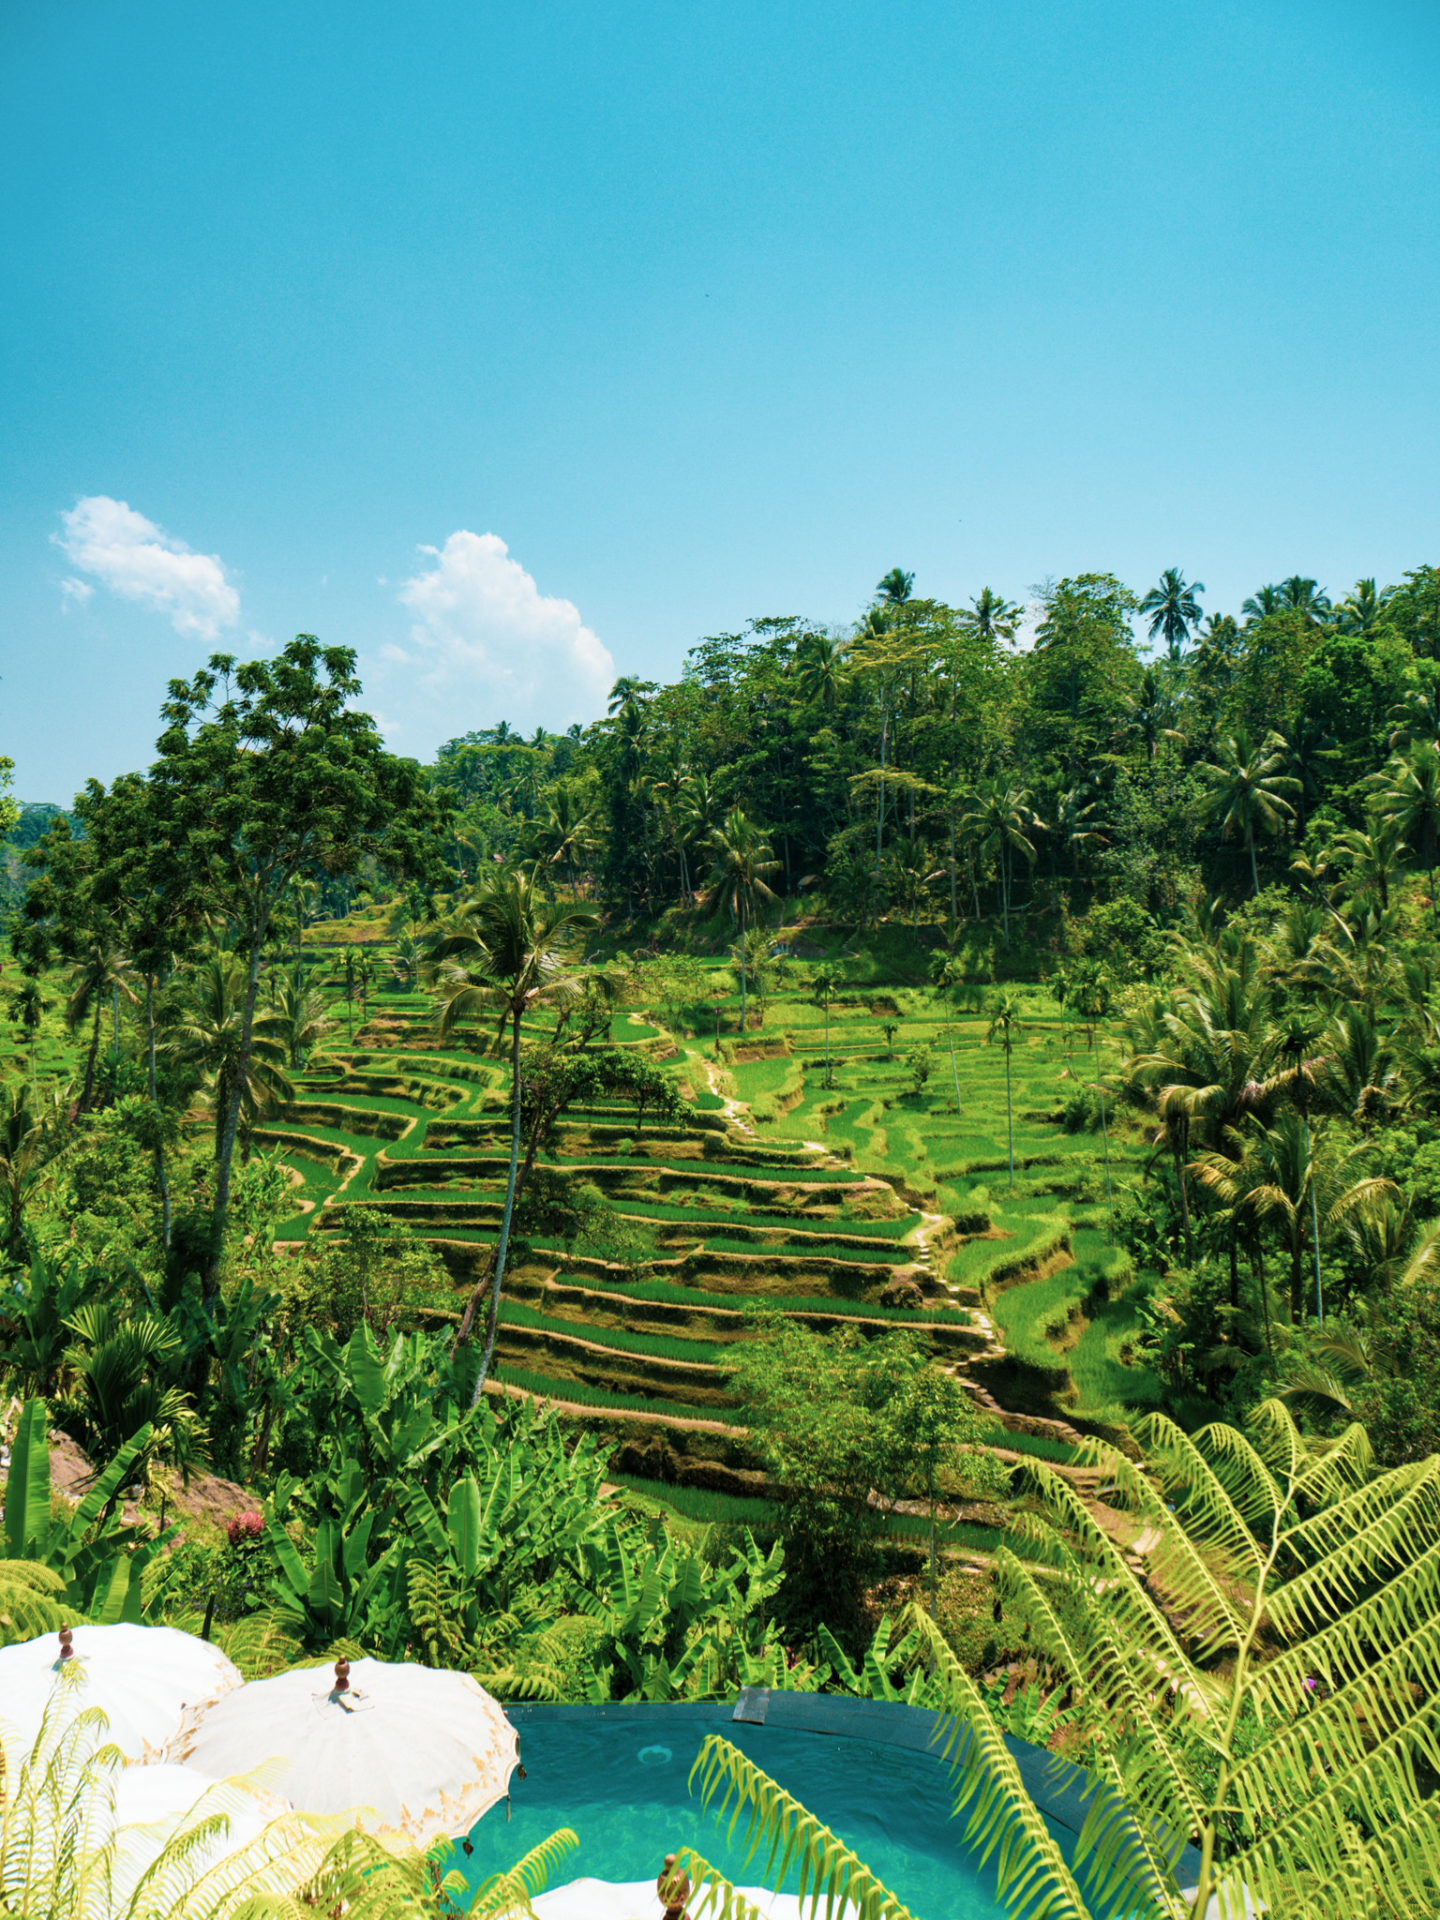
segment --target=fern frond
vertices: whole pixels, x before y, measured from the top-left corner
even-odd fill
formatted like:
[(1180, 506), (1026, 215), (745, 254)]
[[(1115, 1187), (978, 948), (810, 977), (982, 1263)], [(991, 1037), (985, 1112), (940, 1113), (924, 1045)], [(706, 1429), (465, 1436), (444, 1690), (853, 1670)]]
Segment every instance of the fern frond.
[(65, 1582), (56, 1571), (37, 1562), (0, 1559), (0, 1646), (16, 1644), (56, 1630), (75, 1619), (74, 1609), (64, 1604)]
[(484, 1882), (465, 1911), (466, 1920), (535, 1920), (532, 1900), (544, 1887), (551, 1873), (567, 1853), (579, 1846), (578, 1838), (572, 1830), (563, 1827), (528, 1851), (514, 1866)]
[[(749, 1901), (715, 1868), (699, 1853), (689, 1848), (681, 1848), (676, 1856), (677, 1864), (690, 1876), (693, 1888), (694, 1920), (767, 1920), (767, 1916)], [(819, 1912), (818, 1905), (812, 1912), (817, 1920)]]
[(743, 1863), (748, 1864), (764, 1844), (766, 1851), (760, 1878), (779, 1886), (793, 1869), (798, 1873), (800, 1903), (828, 1901), (831, 1912), (853, 1903), (861, 1920), (914, 1920), (907, 1910), (835, 1835), (735, 1747), (718, 1735), (707, 1736), (690, 1775), (692, 1786), (698, 1776), (701, 1801), (708, 1808), (719, 1794), (718, 1818), (730, 1813), (726, 1839), (733, 1842), (737, 1827), (743, 1826)]
[[(1016, 1763), (981, 1692), (927, 1616), (916, 1611), (915, 1623), (946, 1705), (936, 1740), (956, 1790), (955, 1817), (966, 1815), (965, 1840), (983, 1865), (995, 1859), (999, 1897), (1019, 1920), (1089, 1920), (1087, 1904), (1057, 1844), (1025, 1788)], [(1143, 1905), (1135, 1909), (1137, 1918), (1155, 1910)]]

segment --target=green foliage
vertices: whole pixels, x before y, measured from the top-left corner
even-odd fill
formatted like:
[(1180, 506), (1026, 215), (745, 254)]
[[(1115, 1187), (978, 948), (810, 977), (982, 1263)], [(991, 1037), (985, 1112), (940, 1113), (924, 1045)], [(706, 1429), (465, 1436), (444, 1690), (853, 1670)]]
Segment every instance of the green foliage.
[(46, 1405), (42, 1400), (29, 1400), (20, 1412), (5, 1488), (4, 1544), (7, 1563), (24, 1563), (43, 1570), (39, 1579), (32, 1575), (27, 1585), (37, 1593), (63, 1591), (68, 1609), (100, 1624), (142, 1618), (142, 1574), (174, 1535), (154, 1536), (145, 1528), (124, 1523), (117, 1514), (123, 1488), (133, 1479), (151, 1449), (153, 1434), (144, 1427), (118, 1450), (75, 1507), (52, 1503)]

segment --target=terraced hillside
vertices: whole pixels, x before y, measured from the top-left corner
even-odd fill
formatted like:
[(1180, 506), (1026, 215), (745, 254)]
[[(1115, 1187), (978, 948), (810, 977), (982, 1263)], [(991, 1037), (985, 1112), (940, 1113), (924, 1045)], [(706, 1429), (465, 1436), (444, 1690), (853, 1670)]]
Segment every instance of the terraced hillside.
[[(625, 1106), (573, 1109), (561, 1126), (552, 1165), (605, 1197), (625, 1231), (624, 1248), (533, 1235), (515, 1251), (502, 1312), (498, 1377), (504, 1388), (552, 1397), (621, 1441), (620, 1468), (644, 1480), (754, 1494), (759, 1484), (726, 1387), (725, 1361), (756, 1302), (826, 1328), (848, 1322), (923, 1326), (936, 1357), (1009, 1412), (1021, 1446), (1045, 1446), (1046, 1416), (1111, 1425), (1156, 1393), (1153, 1379), (1124, 1360), (1134, 1325), (1127, 1264), (1109, 1246), (1105, 1136), (1066, 1128), (1062, 1108), (1094, 1075), (1093, 1057), (1037, 994), (1010, 1055), (1016, 1167), (1010, 1184), (1003, 1049), (986, 1045), (983, 1017), (945, 1018), (925, 993), (904, 990), (831, 1005), (828, 1081), (823, 1013), (798, 992), (772, 995), (761, 1025), (738, 1035), (738, 1000), (721, 1005), (725, 1040), (667, 1031), (647, 1008), (617, 1015), (611, 1039), (671, 1065), (687, 1104), (680, 1123), (656, 1126)], [(455, 1283), (457, 1308), (498, 1231), (508, 1142), (507, 1069), (485, 1054), (482, 1034), (441, 1050), (423, 994), (380, 994), (363, 1026), (315, 1057), (292, 1106), (261, 1132), (293, 1169), (298, 1210), (283, 1231), (292, 1241), (333, 1231), (343, 1208), (367, 1207), (404, 1222), (438, 1251)], [(1134, 1151), (1110, 1139), (1111, 1177), (1120, 1179)], [(918, 1085), (916, 1048), (929, 1070)]]

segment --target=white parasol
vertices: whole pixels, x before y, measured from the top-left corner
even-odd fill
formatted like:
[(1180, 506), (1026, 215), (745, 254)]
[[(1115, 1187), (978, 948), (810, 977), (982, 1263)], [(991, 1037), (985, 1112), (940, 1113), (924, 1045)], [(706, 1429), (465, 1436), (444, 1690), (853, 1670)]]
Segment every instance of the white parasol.
[(269, 1775), (297, 1808), (316, 1815), (352, 1813), (362, 1826), (400, 1829), (423, 1847), (444, 1836), (462, 1836), (505, 1792), (518, 1762), (518, 1737), (498, 1703), (467, 1674), (366, 1659), (337, 1662), (333, 1678), (324, 1668), (299, 1669), (244, 1686), (220, 1700), (172, 1743), (171, 1756), (217, 1778), (249, 1773), (270, 1759), (289, 1763)]
[(35, 1741), (62, 1668), (74, 1664), (84, 1678), (77, 1707), (102, 1709), (109, 1723), (109, 1738), (130, 1762), (157, 1759), (188, 1718), (244, 1682), (240, 1671), (215, 1645), (175, 1629), (121, 1624), (69, 1628), (0, 1650), (0, 1726), (15, 1758), (15, 1743), (27, 1751)]

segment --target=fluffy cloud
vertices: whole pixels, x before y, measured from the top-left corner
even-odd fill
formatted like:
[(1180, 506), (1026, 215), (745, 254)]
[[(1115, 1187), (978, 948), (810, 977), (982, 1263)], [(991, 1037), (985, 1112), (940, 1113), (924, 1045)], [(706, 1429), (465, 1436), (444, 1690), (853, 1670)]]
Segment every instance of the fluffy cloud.
[(532, 576), (509, 554), (506, 543), (494, 533), (452, 532), (442, 548), (420, 548), (430, 564), (402, 585), (398, 598), (416, 617), (410, 638), (425, 669), (422, 684), (430, 691), (464, 692), (472, 714), (455, 713), (455, 727), (492, 725), (501, 718), (555, 727), (595, 717), (614, 678), (614, 659), (570, 601), (541, 594)]
[[(52, 536), (79, 574), (88, 575), (118, 596), (166, 614), (177, 633), (211, 642), (239, 619), (240, 599), (217, 556), (194, 553), (185, 543), (170, 536), (125, 502), (103, 495), (82, 498), (72, 510), (62, 514), (63, 532)], [(83, 603), (94, 590), (85, 580), (70, 579), (61, 586), (67, 603)]]

